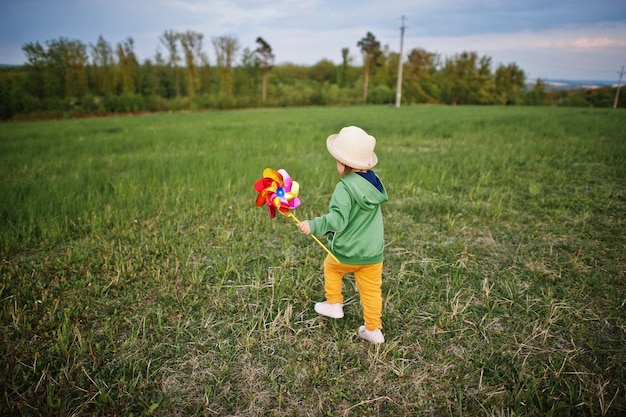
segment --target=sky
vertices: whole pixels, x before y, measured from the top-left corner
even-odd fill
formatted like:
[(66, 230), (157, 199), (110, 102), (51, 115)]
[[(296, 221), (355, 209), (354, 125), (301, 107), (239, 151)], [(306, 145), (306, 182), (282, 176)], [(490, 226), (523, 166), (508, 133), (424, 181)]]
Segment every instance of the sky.
[(354, 65), (361, 65), (362, 59), (357, 43), (370, 31), (382, 45), (395, 52), (400, 52), (402, 15), (404, 19), (403, 57), (416, 48), (439, 54), (442, 60), (464, 52), (475, 52), (480, 56), (491, 57), (494, 72), (498, 65), (514, 63), (525, 72), (527, 79), (603, 80), (617, 83), (622, 66), (626, 65), (626, 0), (294, 0), (0, 0), (0, 64), (19, 65), (27, 61), (21, 47), (28, 42), (43, 44), (61, 37), (93, 45), (100, 35), (113, 47), (132, 36), (139, 61), (154, 58), (159, 50), (166, 57), (167, 51), (159, 39), (166, 30), (178, 32), (194, 31), (203, 35), (203, 48), (213, 66), (216, 62), (212, 39), (222, 36), (236, 37), (241, 48), (256, 49), (256, 37), (261, 37), (272, 47), (276, 64), (291, 63), (311, 66), (324, 58), (341, 64), (343, 48), (348, 48)]

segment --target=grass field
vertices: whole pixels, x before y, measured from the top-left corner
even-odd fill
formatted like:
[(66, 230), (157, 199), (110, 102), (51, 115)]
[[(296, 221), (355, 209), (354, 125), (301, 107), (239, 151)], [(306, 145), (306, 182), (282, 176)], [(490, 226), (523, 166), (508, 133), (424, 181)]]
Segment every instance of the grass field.
[[(620, 110), (516, 107), (374, 107), (275, 109), (0, 124), (0, 299), (1, 415), (146, 415), (401, 416), (624, 416), (626, 407), (626, 114)], [(270, 219), (265, 209), (255, 209), (253, 184), (265, 167), (284, 168), (301, 184), (298, 218), (305, 219), (324, 213), (338, 175), (325, 147), (326, 136), (351, 123), (362, 127), (378, 138), (379, 173), (391, 197), (384, 207), (386, 242), (383, 294), (385, 344), (378, 347), (359, 340), (356, 331), (363, 319), (351, 276), (345, 279), (346, 318), (335, 321), (317, 316), (312, 303), (322, 300), (322, 249), (285, 218)]]

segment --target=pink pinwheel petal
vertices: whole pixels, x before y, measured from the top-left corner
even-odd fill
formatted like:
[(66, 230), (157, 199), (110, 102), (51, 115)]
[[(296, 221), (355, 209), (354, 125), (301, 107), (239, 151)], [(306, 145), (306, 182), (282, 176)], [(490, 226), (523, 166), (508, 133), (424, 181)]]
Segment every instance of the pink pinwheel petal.
[(290, 176), (285, 169), (280, 169), (276, 171), (282, 178), (284, 182), (288, 177), (289, 179), (291, 178)]
[(283, 187), (286, 191), (290, 191), (292, 186), (293, 181), (289, 174), (288, 174), (286, 170), (282, 169), (281, 169), (277, 171), (283, 178), (283, 183), (284, 187)]

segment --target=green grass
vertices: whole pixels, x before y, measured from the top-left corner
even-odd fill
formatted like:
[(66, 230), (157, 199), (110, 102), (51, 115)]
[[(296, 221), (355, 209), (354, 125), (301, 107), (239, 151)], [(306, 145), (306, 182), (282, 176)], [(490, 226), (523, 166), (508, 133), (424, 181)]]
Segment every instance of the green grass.
[[(596, 109), (420, 106), (397, 109), (389, 107), (313, 108), (154, 115), (0, 125), (0, 297), (1, 415), (303, 415), (560, 416), (564, 415), (619, 416), (626, 414), (626, 119), (622, 111)], [(301, 184), (301, 220), (323, 213), (338, 177), (325, 145), (326, 136), (349, 124), (359, 125), (378, 138), (379, 172), (391, 197), (384, 207), (386, 242), (383, 293), (386, 344), (376, 347), (359, 340), (355, 332), (363, 319), (351, 276), (345, 279), (346, 317), (338, 321), (318, 317), (311, 307), (323, 297), (321, 261), (326, 254), (286, 218), (270, 219), (264, 209), (255, 209), (253, 184), (265, 167), (284, 168)]]

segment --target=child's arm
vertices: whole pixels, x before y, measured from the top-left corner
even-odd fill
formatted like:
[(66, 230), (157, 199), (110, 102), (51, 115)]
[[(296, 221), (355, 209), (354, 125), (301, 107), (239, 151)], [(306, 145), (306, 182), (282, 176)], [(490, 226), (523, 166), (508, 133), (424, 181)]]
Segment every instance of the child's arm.
[(329, 232), (340, 232), (344, 230), (347, 225), (349, 216), (351, 211), (351, 197), (345, 185), (340, 181), (335, 188), (329, 204), (329, 212), (323, 215), (308, 221), (309, 230), (312, 234), (319, 235), (323, 235)]

